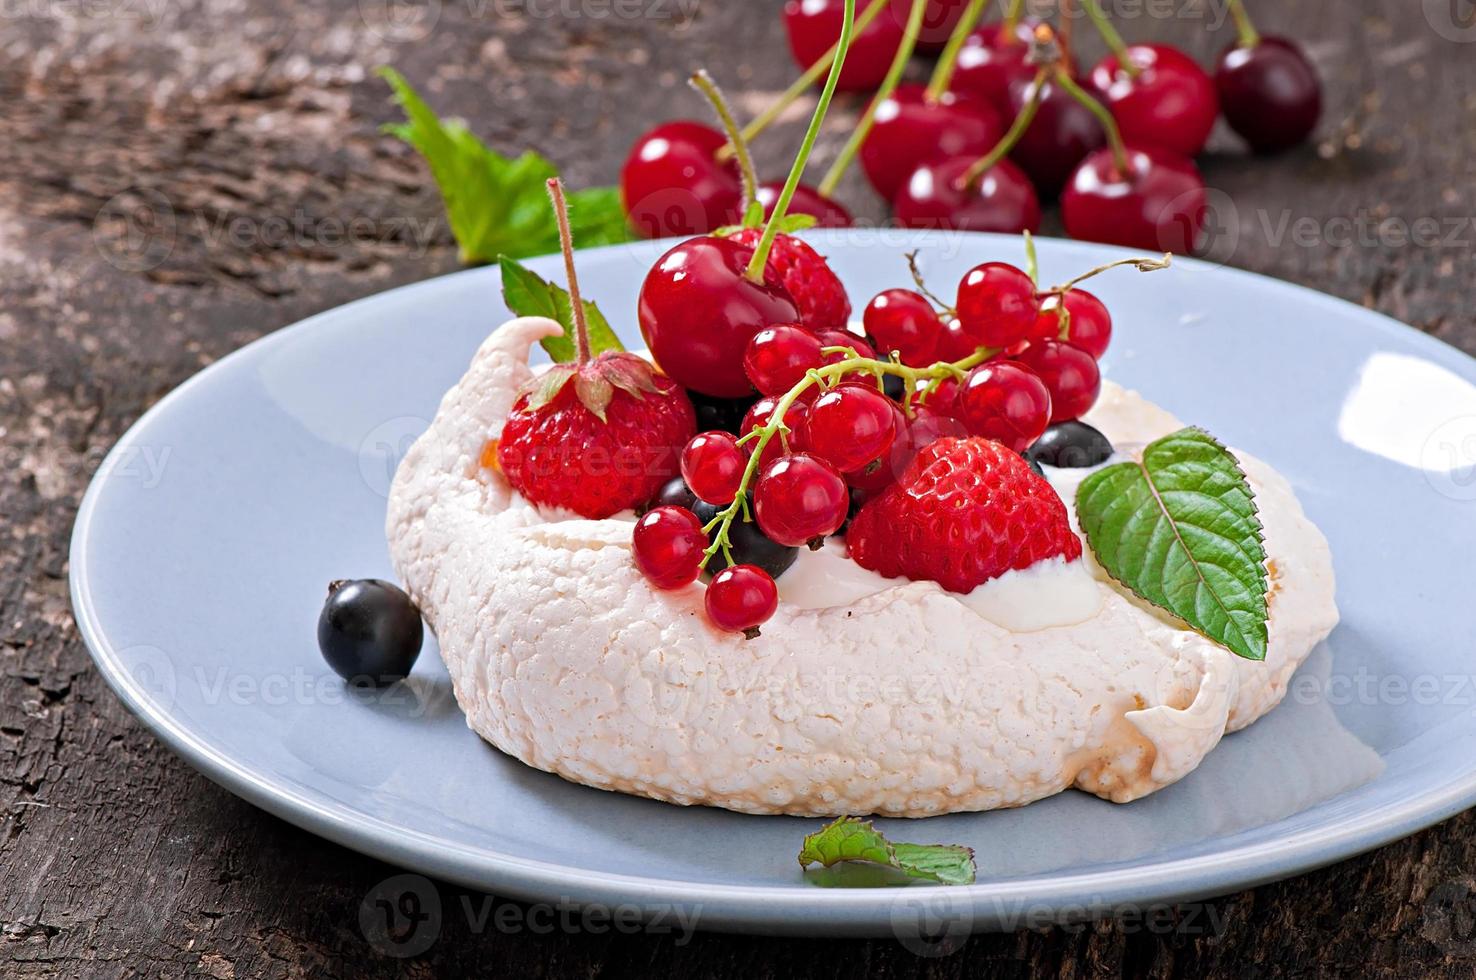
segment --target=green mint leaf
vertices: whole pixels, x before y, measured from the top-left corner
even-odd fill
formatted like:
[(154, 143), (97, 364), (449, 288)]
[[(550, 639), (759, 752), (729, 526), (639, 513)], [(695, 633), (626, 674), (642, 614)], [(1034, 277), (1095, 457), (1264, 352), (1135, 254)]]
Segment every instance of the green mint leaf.
[[(504, 299), (508, 309), (518, 316), (541, 316), (556, 320), (564, 329), (563, 335), (545, 338), (540, 343), (553, 361), (560, 363), (572, 362), (577, 357), (571, 298), (566, 290), (543, 279), (506, 255), (499, 257)], [(583, 300), (592, 354), (625, 349), (603, 315), (593, 301)]]
[(1264, 660), (1267, 650), (1268, 586), (1263, 538), (1252, 491), (1234, 455), (1205, 431), (1191, 426), (1149, 444), (1140, 460), (1113, 464), (1091, 474), (1079, 486), (1075, 502), (1082, 530), (1097, 560), (1112, 577), (1141, 598), (1176, 615), (1201, 634), (1249, 660)]
[[(492, 262), (501, 254), (524, 257), (559, 251), (558, 227), (547, 197), (546, 181), (558, 173), (552, 162), (530, 151), (512, 159), (490, 148), (458, 121), (441, 119), (398, 72), (384, 67), (379, 73), (389, 83), (407, 121), (384, 128), (417, 149), (427, 162), (444, 201), (448, 221), (459, 246), (462, 261), (471, 264)], [(568, 200), (576, 248), (626, 241), (632, 237), (615, 189), (603, 188), (572, 193)]]
[(840, 862), (863, 862), (890, 867), (914, 878), (934, 881), (946, 885), (972, 884), (975, 880), (976, 870), (972, 849), (957, 845), (926, 845), (891, 842), (869, 822), (853, 817), (840, 817), (821, 830), (806, 836), (797, 859), (803, 868), (815, 863), (828, 867)]

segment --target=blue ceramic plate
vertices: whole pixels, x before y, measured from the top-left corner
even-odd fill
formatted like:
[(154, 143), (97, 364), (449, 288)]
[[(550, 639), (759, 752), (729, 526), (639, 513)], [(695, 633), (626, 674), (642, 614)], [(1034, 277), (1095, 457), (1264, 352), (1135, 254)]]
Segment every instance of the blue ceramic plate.
[[(1120, 906), (1206, 896), (1301, 872), (1401, 837), (1476, 803), (1476, 723), (1469, 612), (1476, 522), (1476, 361), (1392, 320), (1300, 288), (1190, 260), (1149, 277), (1123, 270), (1092, 284), (1116, 318), (1107, 374), (1280, 468), (1332, 543), (1343, 622), (1302, 669), (1283, 704), (1245, 732), (1228, 737), (1188, 779), (1126, 807), (1071, 791), (1019, 810), (880, 822), (898, 840), (965, 843), (977, 849), (980, 883), (966, 888), (831, 888), (804, 878), (795, 860), (800, 839), (820, 821), (684, 808), (583, 788), (524, 766), (484, 744), (466, 727), (433, 644), (406, 683), (374, 696), (351, 696), (318, 656), (313, 629), (328, 580), (391, 575), (381, 526), (391, 471), (485, 335), (505, 318), (496, 269), (469, 271), (368, 298), (275, 333), (210, 367), (146, 413), (112, 451), (83, 502), (71, 549), (71, 581), (76, 617), (100, 669), (121, 698), (171, 748), (230, 791), (316, 833), (385, 860), (506, 896), (683, 911), (703, 927), (767, 932), (909, 934), (1019, 926)], [(901, 251), (921, 246), (924, 270), (943, 292), (977, 261), (1022, 258), (1016, 238), (840, 231), (812, 236), (861, 303), (878, 288), (908, 283)], [(580, 253), (581, 283), (633, 345), (639, 342), (633, 311), (644, 271), (666, 246), (648, 243)], [(1052, 283), (1125, 253), (1084, 243), (1040, 241), (1042, 279)], [(546, 277), (562, 279), (556, 258), (528, 263)]]

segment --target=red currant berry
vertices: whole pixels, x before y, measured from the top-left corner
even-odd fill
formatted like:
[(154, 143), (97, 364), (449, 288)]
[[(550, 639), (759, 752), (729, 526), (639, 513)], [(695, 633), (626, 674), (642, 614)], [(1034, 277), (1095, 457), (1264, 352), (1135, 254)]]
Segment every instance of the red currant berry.
[(693, 437), (682, 451), (680, 462), (681, 473), (688, 486), (696, 496), (707, 503), (720, 505), (731, 503), (739, 488), (748, 460), (747, 454), (737, 445), (736, 437), (729, 433), (720, 431), (708, 431)]
[(958, 416), (957, 398), (962, 386), (958, 379), (951, 377), (946, 377), (934, 387), (921, 404), (914, 402), (914, 410), (925, 405), (932, 413)]
[(882, 490), (894, 482), (916, 453), (907, 443), (908, 421), (901, 408), (894, 403), (890, 403), (894, 418), (894, 438), (888, 450), (879, 457), (879, 465), (868, 464), (860, 468), (842, 473), (844, 478), (850, 487), (873, 494)]
[(979, 265), (966, 274), (959, 286), (957, 304), (958, 315), (963, 333), (981, 346), (1004, 348), (1025, 339), (1035, 322), (1039, 307), (1035, 284), (1025, 272), (1007, 263), (991, 262)]
[(771, 327), (760, 331), (750, 340), (744, 355), (744, 370), (760, 393), (767, 395), (780, 395), (786, 392), (805, 376), (807, 371), (821, 366), (823, 359), (821, 341), (812, 333), (797, 325), (790, 324)]
[(962, 421), (972, 434), (995, 440), (1016, 452), (1023, 452), (1043, 433), (1051, 419), (1051, 396), (1045, 384), (1031, 369), (1012, 361), (994, 361), (974, 368), (958, 397)]
[(888, 289), (874, 297), (864, 311), (863, 322), (867, 333), (887, 353), (898, 351), (904, 364), (923, 367), (934, 359), (943, 325), (931, 302), (917, 292), (905, 289)]
[(832, 465), (819, 457), (804, 452), (780, 458), (764, 470), (755, 488), (755, 516), (761, 530), (772, 540), (782, 545), (797, 546), (835, 533), (845, 521), (849, 505), (849, 498), (844, 480)]
[(811, 407), (799, 432), (801, 444), (805, 450), (825, 460), (842, 472), (858, 470), (881, 458), (896, 437), (895, 404), (874, 388), (859, 384), (843, 384), (821, 395)]
[(726, 631), (743, 633), (750, 639), (759, 636), (759, 627), (773, 616), (778, 607), (778, 591), (773, 578), (765, 571), (753, 565), (740, 564), (725, 568), (714, 575), (706, 590), (705, 605), (708, 617), (715, 626)]
[(677, 589), (696, 580), (708, 541), (700, 521), (692, 511), (682, 507), (662, 506), (649, 511), (638, 520), (633, 531), (633, 556), (638, 569), (658, 589)]
[[(818, 333), (817, 336), (823, 346), (849, 348), (854, 351), (854, 357), (876, 359), (876, 350), (863, 338), (848, 331), (836, 330), (826, 330)], [(851, 358), (853, 354), (842, 352), (833, 352), (824, 355), (824, 364), (831, 364)]]
[[(752, 405), (741, 422), (739, 436), (745, 436), (754, 429), (768, 424), (780, 398), (765, 396)], [(821, 390), (817, 387), (811, 387), (801, 393), (801, 398), (792, 403), (785, 413), (784, 422), (792, 433), (797, 432), (809, 409), (808, 403), (801, 399), (808, 398), (812, 400)], [(760, 461), (761, 470), (785, 455), (784, 440), (782, 433), (776, 433), (765, 446)], [(751, 440), (746, 446), (750, 454), (757, 440)], [(791, 434), (790, 439), (795, 440), (795, 436)]]
[(1073, 289), (1065, 294), (1063, 318), (1061, 297), (1049, 297), (1043, 305), (1032, 334), (1032, 340), (1062, 340), (1085, 351), (1095, 359), (1102, 357), (1110, 343), (1112, 327), (1111, 317), (1103, 303), (1091, 293), (1080, 289)]
[(1086, 352), (1068, 343), (1056, 341), (1041, 341), (1032, 344), (1018, 359), (1037, 374), (1050, 392), (1051, 407), (1050, 424), (1075, 419), (1086, 413), (1096, 402), (1101, 386), (1100, 372), (1096, 361)]
[(962, 322), (956, 315), (946, 319), (939, 335), (936, 355), (938, 360), (953, 362), (972, 355), (980, 345), (974, 338), (965, 332)]

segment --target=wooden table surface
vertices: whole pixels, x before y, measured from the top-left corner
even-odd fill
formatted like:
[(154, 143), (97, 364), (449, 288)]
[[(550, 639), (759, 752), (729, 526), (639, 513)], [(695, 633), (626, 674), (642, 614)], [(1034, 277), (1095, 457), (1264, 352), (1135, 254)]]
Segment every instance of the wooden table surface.
[[(682, 82), (691, 68), (707, 65), (749, 114), (793, 78), (775, 3), (693, 0), (429, 0), (418, 10), (390, 0), (20, 0), (0, 7), (0, 655), (0, 973), (7, 977), (286, 977), (698, 975), (800, 976), (1259, 975), (1471, 976), (1476, 963), (1476, 821), (1470, 814), (1335, 867), (1196, 906), (1086, 925), (974, 938), (950, 956), (921, 957), (893, 941), (808, 941), (570, 929), (446, 884), (430, 884), (444, 912), (424, 952), (403, 959), (364, 938), (358, 908), (396, 869), (334, 846), (248, 806), (195, 773), (137, 724), (94, 671), (71, 619), (66, 548), (78, 501), (103, 453), (143, 411), (194, 372), (251, 340), (320, 309), (457, 268), (457, 256), (421, 161), (378, 129), (396, 115), (372, 69), (390, 63), (504, 151), (533, 146), (561, 164), (572, 185), (610, 184), (634, 135), (659, 119), (705, 112)], [(1244, 159), (1230, 134), (1219, 131), (1202, 166), (1214, 194), (1219, 259), (1371, 306), (1476, 354), (1470, 295), (1476, 286), (1476, 26), (1469, 0), (1359, 0), (1345, 4), (1251, 2), (1264, 30), (1291, 33), (1305, 41), (1325, 77), (1328, 103), (1317, 143), (1272, 161)], [(1222, 0), (1116, 0), (1124, 34), (1180, 42), (1207, 64), (1230, 36)], [(765, 173), (778, 174), (808, 113), (798, 113), (756, 146)], [(833, 154), (857, 105), (846, 99), (828, 127), (819, 158)], [(884, 216), (854, 173), (842, 195), (865, 218)], [(143, 206), (169, 223), (132, 229), (117, 220)], [(1101, 46), (1078, 27), (1083, 58), (1094, 60)]]

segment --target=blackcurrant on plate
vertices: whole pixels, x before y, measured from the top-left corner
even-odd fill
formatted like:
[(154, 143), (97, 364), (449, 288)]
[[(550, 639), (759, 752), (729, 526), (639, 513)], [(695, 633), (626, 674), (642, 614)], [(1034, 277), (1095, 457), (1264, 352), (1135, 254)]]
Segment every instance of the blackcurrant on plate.
[[(1184, 781), (1125, 807), (1072, 791), (1019, 810), (881, 823), (896, 840), (967, 843), (978, 851), (979, 883), (970, 887), (826, 888), (804, 878), (794, 856), (816, 821), (683, 808), (576, 786), (504, 757), (467, 730), (432, 644), (403, 685), (352, 694), (318, 655), (314, 627), (328, 581), (390, 575), (382, 524), (391, 470), (488, 332), (504, 319), (496, 269), (473, 270), (368, 298), (275, 333), (207, 369), (150, 410), (112, 451), (84, 500), (74, 533), (70, 567), (76, 618), (101, 670), (124, 701), (173, 749), (232, 792), (321, 835), (395, 863), (503, 895), (639, 906), (655, 914), (679, 905), (702, 927), (772, 932), (894, 934), (919, 943), (920, 922), (952, 933), (1029, 924), (1094, 909), (1218, 894), (1337, 860), (1410, 833), (1476, 803), (1476, 691), (1469, 659), (1470, 557), (1476, 550), (1476, 361), (1373, 312), (1293, 286), (1188, 260), (1163, 273), (1109, 275), (1092, 284), (1118, 325), (1106, 374), (1279, 468), (1332, 542), (1343, 622), (1298, 674), (1284, 703), (1246, 731), (1230, 736)], [(874, 290), (909, 283), (903, 252), (916, 246), (934, 288), (946, 293), (968, 267), (987, 259), (1022, 260), (1020, 241), (1002, 236), (843, 231), (812, 235), (849, 286), (858, 312)], [(669, 241), (580, 252), (582, 287), (634, 344), (636, 293), (645, 270)], [(1054, 283), (1124, 252), (1083, 243), (1040, 241), (1043, 278)], [(558, 258), (529, 262), (541, 275), (562, 279)]]

